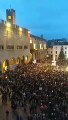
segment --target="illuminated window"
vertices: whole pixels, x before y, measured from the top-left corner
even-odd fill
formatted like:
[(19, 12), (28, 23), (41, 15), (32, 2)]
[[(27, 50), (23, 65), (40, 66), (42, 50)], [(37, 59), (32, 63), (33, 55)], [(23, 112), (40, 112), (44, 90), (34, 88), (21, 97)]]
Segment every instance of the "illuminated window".
[(8, 19), (11, 19), (11, 16), (8, 16)]
[(25, 60), (27, 61), (27, 56), (25, 56)]
[(44, 44), (44, 49), (46, 49), (46, 44)]
[(40, 48), (41, 50), (42, 46), (40, 43)]
[(32, 40), (30, 40), (30, 43), (32, 43)]
[(36, 49), (36, 44), (34, 44), (34, 49)]
[(6, 27), (10, 28), (11, 26), (12, 25), (8, 22), (6, 22)]
[(23, 28), (19, 27), (19, 31), (22, 31), (22, 29)]

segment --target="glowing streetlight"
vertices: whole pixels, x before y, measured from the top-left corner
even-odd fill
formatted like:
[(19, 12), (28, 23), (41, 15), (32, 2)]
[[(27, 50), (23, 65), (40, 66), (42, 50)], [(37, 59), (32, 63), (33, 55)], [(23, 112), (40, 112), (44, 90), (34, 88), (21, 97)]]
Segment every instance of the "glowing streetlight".
[(22, 29), (23, 28), (19, 27), (19, 31), (22, 31)]
[(7, 21), (6, 25), (9, 29), (11, 26), (12, 25), (8, 22)]
[(30, 43), (32, 43), (32, 40), (30, 38)]
[(27, 61), (27, 56), (25, 56), (25, 60)]

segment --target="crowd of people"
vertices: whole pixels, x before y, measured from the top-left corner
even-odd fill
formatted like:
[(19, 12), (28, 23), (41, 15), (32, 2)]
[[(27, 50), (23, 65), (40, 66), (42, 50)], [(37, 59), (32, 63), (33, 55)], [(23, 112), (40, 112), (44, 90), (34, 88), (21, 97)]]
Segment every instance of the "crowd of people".
[[(11, 70), (11, 71), (8, 70), (7, 72), (2, 74), (0, 77), (0, 83), (1, 89), (0, 87), (2, 94), (2, 103), (7, 103), (8, 99), (11, 101), (11, 106), (12, 110), (16, 111), (16, 110), (18, 106), (22, 108), (23, 108), (25, 115), (26, 113), (27, 120), (68, 120), (68, 72), (59, 70), (58, 72), (56, 69), (51, 66), (44, 63), (38, 63), (36, 64), (18, 65), (14, 71)], [(22, 120), (24, 119), (21, 117), (19, 118), (18, 114), (17, 116), (17, 120)]]

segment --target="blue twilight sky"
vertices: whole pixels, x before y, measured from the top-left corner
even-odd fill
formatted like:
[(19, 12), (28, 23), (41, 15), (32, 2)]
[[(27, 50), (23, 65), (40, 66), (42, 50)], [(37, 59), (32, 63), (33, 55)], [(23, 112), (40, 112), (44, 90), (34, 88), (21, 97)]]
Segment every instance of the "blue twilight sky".
[(31, 31), (32, 34), (39, 35), (39, 37), (42, 33), (44, 37), (44, 38), (48, 39), (63, 38), (68, 38), (68, 0), (0, 0), (0, 19), (2, 19), (6, 20), (6, 9), (9, 8), (10, 8), (10, 4), (11, 4), (11, 8), (14, 8), (16, 11), (16, 23), (21, 26), (27, 28)]

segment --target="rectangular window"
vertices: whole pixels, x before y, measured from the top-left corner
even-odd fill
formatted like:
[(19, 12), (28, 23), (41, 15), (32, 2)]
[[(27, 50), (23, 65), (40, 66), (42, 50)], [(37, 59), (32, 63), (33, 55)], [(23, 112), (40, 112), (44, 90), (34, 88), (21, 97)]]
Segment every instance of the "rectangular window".
[(22, 49), (22, 46), (18, 45), (17, 48), (18, 49)]
[(57, 50), (56, 53), (57, 55)]
[(55, 59), (57, 59), (57, 55), (55, 55)]
[(46, 49), (46, 44), (44, 44), (44, 49)]
[(36, 44), (33, 45), (34, 49), (36, 49)]
[(26, 45), (25, 44), (24, 49), (28, 49), (28, 46)]
[(8, 16), (8, 19), (11, 19), (11, 16)]
[(14, 45), (7, 45), (7, 49), (14, 49)]
[(67, 49), (67, 47), (64, 48)]
[(51, 59), (53, 56), (54, 55), (51, 55)]
[(65, 55), (67, 52), (68, 51), (65, 51)]
[(32, 43), (32, 40), (30, 38), (30, 43)]
[(0, 45), (0, 51), (2, 49), (3, 51), (4, 47), (3, 45), (2, 45)]

